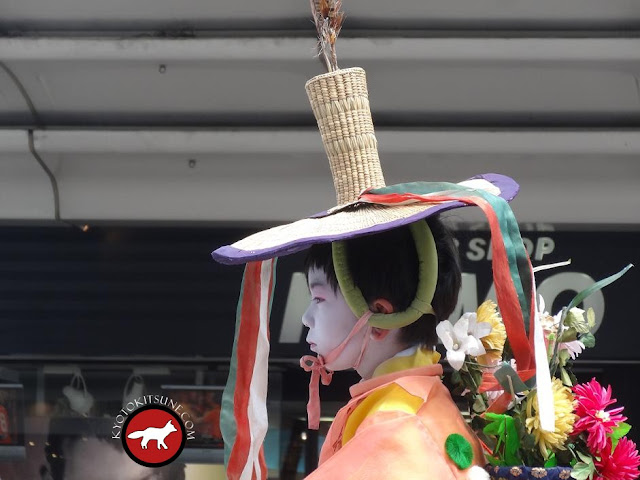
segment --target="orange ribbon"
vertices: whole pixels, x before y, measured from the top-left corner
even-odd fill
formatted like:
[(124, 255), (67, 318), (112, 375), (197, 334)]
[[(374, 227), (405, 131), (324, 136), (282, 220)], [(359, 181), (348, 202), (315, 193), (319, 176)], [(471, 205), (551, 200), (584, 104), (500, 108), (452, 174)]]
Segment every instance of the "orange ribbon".
[(326, 369), (325, 365), (325, 361), (323, 357), (319, 355), (317, 357), (310, 355), (305, 355), (300, 360), (300, 366), (306, 371), (311, 373), (311, 377), (309, 385), (309, 400), (307, 405), (308, 419), (308, 425), (310, 429), (318, 430), (319, 426), (320, 408), (319, 387), (320, 379), (325, 386), (329, 385), (332, 379), (332, 372)]
[[(311, 372), (311, 376), (309, 386), (309, 400), (307, 405), (308, 423), (309, 429), (318, 430), (319, 426), (320, 410), (319, 385), (320, 379), (325, 386), (330, 384), (332, 377), (332, 372), (327, 369), (325, 365), (336, 360), (345, 348), (348, 343), (361, 329), (365, 327), (373, 312), (367, 310), (355, 324), (351, 331), (341, 344), (328, 354), (326, 360), (320, 354), (316, 357), (307, 354), (300, 359), (300, 365), (306, 372)], [(369, 332), (366, 333), (358, 359), (353, 367), (357, 368), (362, 358), (370, 337)]]

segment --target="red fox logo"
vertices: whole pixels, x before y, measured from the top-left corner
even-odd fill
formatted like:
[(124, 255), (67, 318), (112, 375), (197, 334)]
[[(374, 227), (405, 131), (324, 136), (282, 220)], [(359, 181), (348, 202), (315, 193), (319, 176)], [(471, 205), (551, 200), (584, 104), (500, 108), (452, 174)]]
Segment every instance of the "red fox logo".
[(162, 448), (168, 449), (167, 445), (164, 442), (167, 436), (173, 432), (177, 431), (170, 419), (165, 426), (161, 428), (153, 427), (149, 427), (144, 430), (136, 431), (129, 434), (126, 438), (133, 439), (142, 438), (141, 445), (142, 449), (147, 449), (150, 440), (156, 440), (158, 450)]

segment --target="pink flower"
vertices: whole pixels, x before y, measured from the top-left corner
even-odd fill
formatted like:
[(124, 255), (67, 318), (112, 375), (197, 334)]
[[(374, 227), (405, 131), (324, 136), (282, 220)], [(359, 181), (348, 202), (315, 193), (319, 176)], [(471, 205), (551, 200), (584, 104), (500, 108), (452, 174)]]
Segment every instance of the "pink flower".
[(606, 407), (616, 402), (616, 399), (611, 399), (611, 388), (610, 384), (605, 390), (594, 378), (589, 382), (584, 384), (580, 384), (573, 387), (576, 403), (575, 414), (579, 417), (578, 421), (574, 424), (573, 434), (578, 434), (584, 431), (588, 431), (587, 445), (593, 454), (598, 454), (600, 450), (605, 448), (607, 441), (607, 437), (619, 423), (628, 419), (620, 414), (624, 407), (617, 408), (606, 411)]
[(598, 474), (595, 480), (633, 480), (640, 476), (640, 472), (638, 468), (640, 465), (640, 458), (634, 442), (623, 436), (619, 441), (614, 451), (611, 453), (612, 445), (610, 441), (606, 442), (606, 446), (601, 453), (601, 460), (595, 460), (595, 464)]
[(567, 350), (571, 358), (571, 359), (575, 360), (578, 355), (581, 354), (585, 347), (585, 346), (579, 339), (574, 341), (560, 343), (558, 347), (558, 351)]

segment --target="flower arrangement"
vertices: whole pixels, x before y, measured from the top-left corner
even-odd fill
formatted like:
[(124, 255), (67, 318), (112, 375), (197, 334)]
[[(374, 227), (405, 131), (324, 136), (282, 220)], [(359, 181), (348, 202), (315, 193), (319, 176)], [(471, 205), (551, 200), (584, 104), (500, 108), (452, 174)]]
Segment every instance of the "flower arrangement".
[[(572, 362), (586, 348), (595, 347), (595, 339), (591, 331), (595, 324), (595, 315), (592, 309), (585, 311), (577, 307), (587, 296), (617, 279), (628, 270), (630, 266), (622, 271), (599, 282), (576, 296), (569, 305), (553, 316), (546, 311), (543, 298), (539, 296), (535, 309), (537, 334), (536, 355), (544, 355), (542, 362), (549, 366), (546, 375), (539, 369), (519, 370), (497, 305), (488, 299), (475, 312), (465, 313), (455, 324), (445, 321), (438, 323), (436, 331), (446, 350), (446, 359), (453, 369), (454, 394), (463, 395), (469, 402), (473, 428), (485, 447), (490, 473), (506, 468), (507, 474), (498, 477), (518, 478), (527, 467), (533, 478), (574, 478), (578, 480), (632, 480), (639, 477), (640, 456), (634, 442), (626, 437), (631, 427), (626, 423), (622, 407), (611, 407), (616, 402), (610, 386), (604, 387), (595, 379), (580, 385), (572, 372)], [(559, 466), (565, 467), (558, 476), (547, 476), (546, 471)]]

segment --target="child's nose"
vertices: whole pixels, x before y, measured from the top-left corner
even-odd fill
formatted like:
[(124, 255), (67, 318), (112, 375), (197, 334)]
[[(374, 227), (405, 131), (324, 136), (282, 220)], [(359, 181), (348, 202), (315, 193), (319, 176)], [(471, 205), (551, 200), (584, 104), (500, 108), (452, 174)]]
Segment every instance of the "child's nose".
[(309, 328), (313, 325), (313, 320), (308, 307), (307, 309), (302, 316), (302, 323), (305, 327)]

